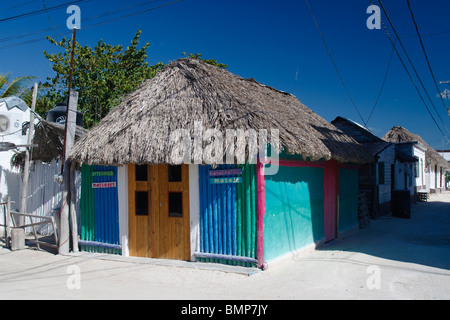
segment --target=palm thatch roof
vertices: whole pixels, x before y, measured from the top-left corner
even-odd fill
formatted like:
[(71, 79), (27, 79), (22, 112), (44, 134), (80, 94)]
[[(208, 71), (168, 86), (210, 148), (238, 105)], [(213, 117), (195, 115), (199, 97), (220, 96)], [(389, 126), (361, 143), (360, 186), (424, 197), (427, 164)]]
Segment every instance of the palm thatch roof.
[[(225, 138), (226, 129), (243, 130), (278, 129), (280, 143), (288, 154), (297, 154), (310, 161), (335, 159), (341, 162), (364, 163), (374, 161), (361, 145), (305, 106), (294, 96), (261, 84), (252, 79), (245, 79), (220, 68), (192, 59), (180, 59), (169, 64), (152, 79), (148, 80), (133, 93), (128, 96), (85, 136), (77, 142), (69, 155), (69, 159), (79, 163), (103, 165), (150, 164), (175, 164), (171, 156), (172, 146), (169, 135), (178, 129), (185, 129), (193, 135), (195, 122), (201, 123), (203, 132), (209, 129), (219, 130)], [(229, 146), (224, 138), (224, 150)]]
[(384, 135), (382, 139), (386, 141), (394, 143), (413, 142), (418, 142), (425, 146), (427, 150), (425, 153), (426, 157), (425, 161), (426, 165), (430, 165), (432, 162), (444, 167), (447, 167), (448, 165), (447, 161), (433, 148), (426, 143), (419, 135), (412, 133), (405, 128), (399, 126), (395, 126)]
[[(34, 131), (33, 144), (38, 146), (32, 148), (31, 159), (35, 161), (49, 162), (62, 156), (64, 144), (65, 125), (47, 121), (39, 117), (39, 121), (35, 124)], [(23, 169), (25, 161), (25, 151), (20, 152), (16, 152), (11, 159), (11, 165), (18, 168)], [(81, 127), (77, 126), (75, 132), (75, 141), (79, 140), (81, 136), (85, 135), (89, 131)]]

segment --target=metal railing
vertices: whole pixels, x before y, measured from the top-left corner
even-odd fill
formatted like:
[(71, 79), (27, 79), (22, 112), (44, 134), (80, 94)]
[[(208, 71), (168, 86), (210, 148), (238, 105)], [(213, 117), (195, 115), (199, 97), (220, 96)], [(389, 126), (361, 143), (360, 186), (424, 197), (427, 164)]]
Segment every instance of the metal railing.
[[(6, 209), (4, 210), (5, 220), (5, 224), (0, 226), (5, 227), (5, 242), (7, 247), (10, 247), (11, 225), (11, 221), (14, 228), (22, 228), (24, 229), (30, 227), (33, 229), (34, 239), (28, 239), (26, 240), (35, 243), (39, 250), (41, 245), (58, 249), (58, 236), (56, 230), (54, 217), (41, 216), (37, 215), (21, 213), (13, 211), (11, 211), (11, 202), (9, 196), (7, 203), (0, 203), (0, 205), (6, 205)], [(55, 244), (53, 244), (40, 240), (35, 227), (41, 225), (45, 225), (50, 224), (52, 225)], [(16, 226), (16, 219), (14, 219), (14, 216), (20, 217), (24, 217), (24, 223), (26, 218), (29, 218), (30, 223)], [(35, 219), (40, 219), (40, 221), (35, 222)]]

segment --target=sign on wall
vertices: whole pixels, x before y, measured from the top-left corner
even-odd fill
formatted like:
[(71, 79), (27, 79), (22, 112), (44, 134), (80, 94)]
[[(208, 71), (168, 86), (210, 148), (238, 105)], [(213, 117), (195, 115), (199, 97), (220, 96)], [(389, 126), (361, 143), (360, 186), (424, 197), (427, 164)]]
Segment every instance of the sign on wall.
[(101, 189), (112, 188), (116, 188), (116, 182), (100, 182), (96, 183), (92, 183), (92, 188), (95, 189)]

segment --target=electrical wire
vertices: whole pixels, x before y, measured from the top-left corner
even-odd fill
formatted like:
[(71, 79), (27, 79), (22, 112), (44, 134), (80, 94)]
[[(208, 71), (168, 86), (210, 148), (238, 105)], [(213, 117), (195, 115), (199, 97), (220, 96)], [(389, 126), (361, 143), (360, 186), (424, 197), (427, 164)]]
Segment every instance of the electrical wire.
[(373, 114), (378, 103), (380, 97), (384, 88), (387, 78), (390, 68), (393, 57), (394, 52), (394, 48), (392, 48), (388, 64), (383, 81), (379, 92), (373, 107), (371, 112), (366, 122), (366, 127), (369, 122)]
[(1, 9), (0, 10), (2, 12), (13, 9), (23, 6), (36, 2), (41, 1), (39, 0), (30, 0), (32, 1), (28, 1), (24, 3), (14, 5), (14, 6), (9, 7)]
[[(383, 20), (381, 20), (382, 25), (387, 36), (396, 53), (402, 64), (402, 65), (416, 90), (420, 98), (427, 110), (436, 126), (441, 133), (448, 142), (449, 140), (443, 131), (438, 124), (436, 120), (428, 106), (425, 101), (419, 89), (415, 83), (412, 77), (401, 56), (396, 47), (394, 42), (391, 37)], [(402, 44), (400, 39), (392, 24), (388, 15), (381, 1), (382, 0), (378, 0), (388, 20), (402, 47), (406, 55), (406, 50)], [(369, 0), (372, 5), (374, 5), (372, 1), (373, 0)], [(412, 64), (411, 60), (408, 61)], [(418, 76), (417, 72), (415, 76)], [(413, 67), (414, 71), (416, 69)], [(420, 79), (419, 77), (419, 81), (421, 81)]]
[[(118, 17), (87, 26), (83, 26), (83, 30), (92, 28), (124, 19), (145, 13), (168, 6), (172, 5), (179, 2), (184, 0), (178, 0), (169, 3), (136, 12)], [(32, 39), (25, 41), (8, 45), (0, 46), (0, 49), (5, 49), (34, 43), (46, 40), (46, 37), (42, 37), (38, 38)], [(31, 35), (52, 30), (53, 29), (47, 28), (38, 31), (7, 38), (0, 39), (0, 42), (3, 42), (22, 37), (27, 37)], [(82, 22), (89, 21), (96, 19), (99, 17), (104, 17), (124, 10), (120, 9), (119, 9), (105, 13), (89, 18), (83, 19)], [(54, 35), (55, 37), (60, 36), (64, 36), (72, 33), (72, 30), (66, 30)], [(149, 4), (160, 0), (154, 0), (150, 1), (145, 1)], [(129, 8), (132, 6), (128, 6), (124, 8)], [(144, 3), (140, 3), (141, 6)]]
[[(87, 22), (112, 15), (116, 13), (135, 8), (141, 6), (147, 5), (161, 0), (147, 0), (132, 5), (121, 7), (117, 9), (106, 12), (86, 18), (81, 18), (81, 23), (83, 24)], [(52, 28), (45, 28), (25, 33), (7, 37), (3, 38), (0, 38), (0, 42), (7, 42), (11, 40), (16, 40), (22, 38), (30, 37), (30, 36), (42, 33), (53, 31), (58, 29), (67, 28), (66, 24), (59, 25)], [(72, 31), (67, 31), (59, 34), (59, 35), (66, 34), (70, 33)], [(46, 38), (36, 39), (37, 40), (43, 40)], [(2, 47), (6, 49), (6, 46)], [(22, 43), (18, 43), (19, 45)]]
[(55, 29), (55, 27), (52, 21), (50, 16), (46, 5), (45, 0), (42, 0), (42, 3), (44, 7), (46, 14), (51, 26), (52, 26), (53, 29)]
[(38, 10), (31, 12), (20, 14), (15, 16), (11, 16), (6, 18), (0, 19), (0, 23), (3, 22), (15, 20), (22, 18), (39, 14), (59, 9), (63, 7), (66, 7), (70, 5), (79, 3), (87, 1), (91, 1), (89, 0), (76, 0), (71, 2), (70, 2), (51, 7)]
[(447, 132), (450, 132), (439, 113), (436, 108), (423, 82), (410, 58), (394, 26), (381, 0), (378, 0), (382, 9), (386, 16), (390, 25), (396, 36), (408, 60), (411, 65), (414, 72), (421, 85), (421, 86), (428, 98), (433, 108), (444, 127), (446, 128)]
[(325, 46), (332, 63), (337, 74), (352, 104), (356, 110), (361, 120), (364, 124), (367, 129), (367, 125), (363, 118), (350, 93), (340, 73), (336, 63), (333, 57), (329, 48), (322, 32), (319, 26), (314, 14), (308, 1), (309, 0), (305, 0), (307, 6), (311, 14), (315, 24), (316, 28), (317, 28), (320, 35)]
[(427, 54), (419, 31), (418, 26), (416, 21), (410, 4), (410, 0), (407, 0), (407, 4), (410, 12), (411, 14), (412, 20), (414, 24), (419, 41), (427, 63), (429, 69), (432, 77), (439, 96), (445, 110), (447, 109), (445, 103), (443, 99), (440, 91), (435, 77)]

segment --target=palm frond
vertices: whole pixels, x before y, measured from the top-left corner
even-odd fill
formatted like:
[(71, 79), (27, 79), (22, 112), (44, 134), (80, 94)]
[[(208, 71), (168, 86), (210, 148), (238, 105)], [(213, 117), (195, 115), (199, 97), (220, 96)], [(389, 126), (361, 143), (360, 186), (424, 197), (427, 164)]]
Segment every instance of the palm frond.
[(26, 95), (27, 89), (31, 82), (35, 77), (31, 76), (18, 77), (11, 81), (9, 81), (10, 77), (7, 73), (4, 75), (0, 75), (0, 98), (6, 98), (4, 97), (14, 96), (21, 97), (22, 95)]

